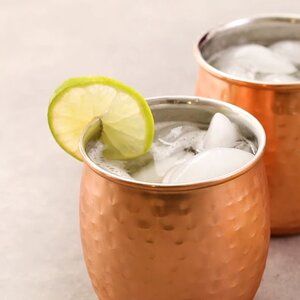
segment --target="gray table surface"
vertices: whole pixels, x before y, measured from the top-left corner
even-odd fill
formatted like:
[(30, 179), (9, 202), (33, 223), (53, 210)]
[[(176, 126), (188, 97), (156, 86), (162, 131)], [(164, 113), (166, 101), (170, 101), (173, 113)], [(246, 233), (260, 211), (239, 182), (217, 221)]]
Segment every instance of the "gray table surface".
[[(238, 17), (270, 12), (300, 12), (299, 0), (254, 0), (250, 1), (234, 0), (138, 1), (106, 0), (85, 1), (67, 0), (54, 1), (26, 0), (0, 0), (0, 143), (0, 298), (6, 300), (42, 300), (95, 299), (84, 265), (80, 246), (78, 224), (78, 195), (81, 165), (58, 148), (51, 136), (47, 127), (46, 114), (49, 98), (55, 87), (66, 78), (79, 75), (102, 74), (117, 78), (133, 86), (146, 96), (154, 96), (166, 94), (193, 94), (197, 68), (192, 51), (192, 46), (198, 36), (209, 28)], [(256, 299), (261, 300), (296, 300), (300, 298), (300, 236), (272, 239), (266, 271)]]

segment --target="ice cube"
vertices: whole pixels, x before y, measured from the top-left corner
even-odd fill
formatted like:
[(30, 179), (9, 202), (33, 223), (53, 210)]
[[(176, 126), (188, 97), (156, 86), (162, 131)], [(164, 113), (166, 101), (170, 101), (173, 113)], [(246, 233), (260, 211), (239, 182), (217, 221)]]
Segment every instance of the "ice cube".
[[(251, 78), (257, 73), (262, 73), (289, 74), (294, 72), (297, 70), (295, 66), (283, 56), (280, 55), (261, 45), (255, 44), (246, 44), (244, 45), (231, 47), (220, 52), (214, 57), (212, 57), (212, 64), (217, 68), (225, 72), (230, 72), (230, 70), (240, 77), (246, 76), (250, 76)], [(244, 75), (248, 72), (251, 75)], [(232, 67), (236, 65), (236, 69)]]
[[(178, 126), (178, 122), (167, 126), (162, 125), (161, 128), (157, 128), (157, 132), (159, 132), (156, 137), (156, 142), (154, 147), (164, 147), (171, 152), (175, 152), (179, 149), (190, 147), (194, 147), (203, 137), (204, 133), (199, 127), (193, 123), (187, 122), (182, 122), (182, 124)], [(170, 154), (169, 152), (159, 151), (161, 155), (166, 157)]]
[(132, 174), (136, 172), (140, 169), (147, 165), (151, 162), (153, 161), (153, 155), (149, 152), (147, 152), (147, 153), (143, 155), (133, 159), (125, 160), (122, 161), (124, 165), (124, 169), (130, 174)]
[(221, 67), (218, 67), (221, 71), (227, 74), (234, 75), (232, 76), (243, 78), (243, 79), (254, 80), (255, 78), (255, 73), (254, 69), (248, 68), (246, 66), (236, 65), (235, 64), (229, 65), (230, 64), (226, 65), (226, 64)]
[(254, 143), (254, 142), (245, 138), (243, 138), (237, 142), (234, 146), (234, 148), (249, 152), (250, 153), (255, 154), (257, 152), (257, 148)]
[(174, 166), (184, 162), (194, 156), (192, 153), (188, 153), (183, 150), (185, 149), (182, 149), (182, 151), (177, 152), (170, 155), (170, 156), (163, 159), (158, 159), (155, 155), (154, 157), (154, 161), (157, 174), (162, 177), (166, 174), (168, 170), (172, 168)]
[(204, 148), (207, 149), (218, 147), (234, 147), (235, 143), (239, 140), (240, 136), (237, 127), (224, 115), (220, 113), (216, 113), (213, 117), (211, 121), (207, 132), (204, 139)]
[(285, 74), (265, 74), (267, 75), (263, 75), (259, 78), (263, 81), (267, 83), (269, 82), (272, 83), (286, 83), (299, 81), (300, 80), (296, 77), (291, 75)]
[(213, 148), (205, 151), (197, 155), (186, 163), (181, 164), (171, 169), (166, 175), (163, 179), (163, 183), (170, 184), (186, 183), (190, 183), (208, 180), (214, 178), (220, 177), (230, 173), (240, 168), (246, 164), (253, 159), (254, 155), (248, 152), (243, 151), (238, 149), (230, 148)]
[(178, 173), (178, 170), (181, 170), (183, 168), (184, 164), (182, 163), (183, 164), (176, 165), (169, 169), (167, 173), (165, 175), (162, 180), (162, 183), (167, 183), (165, 184), (173, 183), (173, 178), (175, 178), (177, 173)]
[(162, 177), (166, 174), (167, 171), (175, 165), (181, 163), (185, 161), (195, 154), (197, 146), (203, 144), (203, 140), (205, 132), (192, 123), (184, 122), (178, 127), (178, 121), (176, 127), (174, 124), (170, 124), (170, 126), (164, 126), (160, 129), (155, 142), (153, 143), (151, 151), (154, 161), (157, 174)]
[(279, 41), (271, 45), (269, 48), (273, 51), (279, 54), (284, 57), (291, 62), (297, 65), (300, 65), (300, 41), (292, 40), (282, 40), (284, 41)]
[(156, 183), (161, 182), (161, 177), (157, 174), (154, 162), (152, 162), (147, 165), (143, 167), (133, 174), (132, 173), (132, 177), (136, 180), (146, 182)]

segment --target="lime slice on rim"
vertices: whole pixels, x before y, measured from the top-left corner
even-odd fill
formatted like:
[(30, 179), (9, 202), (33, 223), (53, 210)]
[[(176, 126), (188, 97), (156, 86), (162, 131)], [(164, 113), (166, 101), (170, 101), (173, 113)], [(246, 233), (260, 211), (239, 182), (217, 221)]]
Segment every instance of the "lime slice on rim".
[(73, 78), (66, 81), (57, 89), (51, 100), (48, 110), (48, 121), (50, 129), (57, 143), (67, 152), (81, 161), (82, 159), (79, 149), (79, 140), (84, 129), (91, 120), (96, 117), (100, 118), (103, 126), (102, 131), (101, 138), (105, 146), (104, 154), (107, 158), (116, 159), (128, 159), (137, 157), (147, 152), (152, 144), (154, 133), (154, 123), (151, 111), (145, 99), (133, 89), (113, 79), (102, 77), (84, 77), (80, 78)]

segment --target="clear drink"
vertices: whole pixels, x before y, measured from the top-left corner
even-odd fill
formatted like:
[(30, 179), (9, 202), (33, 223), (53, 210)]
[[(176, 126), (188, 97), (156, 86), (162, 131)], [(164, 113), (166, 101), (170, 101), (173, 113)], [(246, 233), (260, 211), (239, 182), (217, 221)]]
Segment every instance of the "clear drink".
[(286, 83), (300, 81), (300, 40), (280, 40), (267, 46), (260, 44), (246, 44), (235, 46), (231, 46), (212, 55), (208, 60), (210, 64), (221, 71), (245, 80), (254, 80), (272, 83)]
[(249, 162), (253, 157), (257, 149), (254, 141), (243, 136), (239, 127), (231, 121), (224, 115), (220, 113), (216, 113), (212, 119), (209, 126), (197, 122), (179, 121), (168, 121), (162, 120), (156, 123), (156, 135), (151, 150), (146, 154), (138, 158), (129, 160), (108, 160), (103, 157), (102, 153), (104, 146), (100, 140), (92, 140), (88, 146), (88, 154), (91, 160), (101, 167), (106, 169), (113, 173), (122, 177), (144, 182), (172, 184), (189, 183), (203, 181), (222, 176), (234, 171)]

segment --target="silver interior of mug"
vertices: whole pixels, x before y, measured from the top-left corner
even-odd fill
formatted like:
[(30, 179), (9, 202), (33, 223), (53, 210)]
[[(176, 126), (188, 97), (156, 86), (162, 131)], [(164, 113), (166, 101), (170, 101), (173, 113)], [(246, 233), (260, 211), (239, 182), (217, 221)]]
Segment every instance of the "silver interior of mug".
[(300, 16), (296, 15), (281, 15), (276, 16), (265, 16), (242, 19), (231, 22), (213, 30), (204, 35), (200, 40), (198, 44), (198, 48), (205, 60), (206, 60), (212, 55), (228, 47), (248, 43), (258, 43), (267, 46), (279, 40), (300, 40)]

